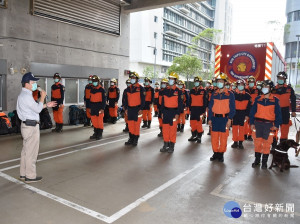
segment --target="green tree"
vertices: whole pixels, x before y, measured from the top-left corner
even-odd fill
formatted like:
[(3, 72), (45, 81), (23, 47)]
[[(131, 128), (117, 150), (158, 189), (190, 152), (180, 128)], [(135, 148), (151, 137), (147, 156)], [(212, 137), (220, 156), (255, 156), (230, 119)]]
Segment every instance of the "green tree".
[(154, 75), (154, 71), (152, 66), (148, 66), (144, 68), (143, 72), (144, 76), (149, 78), (150, 79), (154, 79), (158, 78), (158, 72), (157, 70)]
[(193, 76), (200, 75), (202, 70), (202, 61), (196, 56), (188, 52), (188, 53), (181, 56), (177, 57), (174, 58), (173, 63), (168, 69), (167, 73), (170, 74), (171, 72), (175, 72), (182, 76), (186, 78), (187, 82), (189, 82), (189, 79), (193, 77)]
[(218, 30), (213, 28), (207, 28), (201, 32), (196, 36), (192, 39), (192, 45), (189, 46), (190, 50), (193, 52), (197, 51), (198, 50), (200, 45), (201, 45), (201, 41), (206, 41), (204, 40), (211, 42), (215, 45), (219, 43), (220, 41), (222, 30)]

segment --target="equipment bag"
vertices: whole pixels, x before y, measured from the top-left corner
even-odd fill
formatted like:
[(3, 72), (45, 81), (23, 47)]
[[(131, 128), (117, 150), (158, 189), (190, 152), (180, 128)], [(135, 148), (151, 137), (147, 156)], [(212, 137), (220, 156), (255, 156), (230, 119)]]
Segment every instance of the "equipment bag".
[(0, 113), (0, 135), (8, 134), (11, 133), (12, 129), (12, 127), (11, 123), (5, 113), (1, 112)]
[(39, 117), (40, 115), (40, 129), (51, 129), (53, 126), (51, 118), (49, 112), (47, 108), (45, 108), (40, 112)]
[(8, 113), (10, 114), (11, 122), (13, 128), (13, 132), (18, 133), (22, 132), (21, 131), (20, 126), (21, 128), (21, 120), (19, 118), (16, 110), (12, 111), (14, 112)]
[(75, 105), (71, 105), (69, 108), (69, 124), (72, 125), (77, 125), (79, 122), (79, 111), (80, 109)]

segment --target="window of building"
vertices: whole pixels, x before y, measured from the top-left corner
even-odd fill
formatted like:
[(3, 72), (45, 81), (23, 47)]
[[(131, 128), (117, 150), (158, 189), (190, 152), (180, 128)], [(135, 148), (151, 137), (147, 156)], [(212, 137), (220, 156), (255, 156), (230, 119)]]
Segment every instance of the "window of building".
[(158, 33), (154, 32), (154, 38), (157, 39), (157, 34)]
[[(76, 105), (85, 103), (84, 102), (84, 89), (88, 82), (86, 78), (82, 79), (72, 78), (68, 78), (66, 79), (62, 79), (61, 82), (65, 87), (65, 99), (64, 104), (69, 105), (74, 104)], [(51, 99), (51, 88), (54, 83), (52, 78), (46, 78), (40, 77), (40, 81), (39, 79), (38, 84), (42, 89), (46, 89), (47, 95), (48, 96), (47, 100), (50, 101)]]
[(300, 9), (299, 11), (295, 11), (294, 14), (294, 21), (299, 21), (300, 19)]
[(289, 12), (291, 13), (288, 13), (287, 18), (287, 22), (289, 22), (287, 23), (292, 22), (293, 14), (293, 12)]
[(156, 16), (154, 16), (154, 22), (158, 23), (156, 22), (158, 22), (158, 17)]

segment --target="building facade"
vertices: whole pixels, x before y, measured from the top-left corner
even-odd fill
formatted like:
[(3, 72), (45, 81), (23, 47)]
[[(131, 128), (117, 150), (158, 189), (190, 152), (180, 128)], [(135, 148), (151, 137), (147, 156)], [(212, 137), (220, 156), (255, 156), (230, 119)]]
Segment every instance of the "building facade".
[(300, 42), (299, 44), (300, 38), (300, 1), (296, 0), (287, 0), (286, 7), (287, 24), (285, 26), (285, 31), (284, 42), (286, 49), (285, 54), (285, 58), (287, 65), (287, 72), (289, 80), (289, 82), (293, 85), (300, 84), (300, 68), (299, 64), (297, 65), (299, 62), (300, 52)]
[[(163, 77), (168, 68), (172, 63), (175, 57), (180, 56), (188, 51), (194, 37), (207, 28), (213, 28), (223, 30), (219, 43), (230, 43), (231, 20), (231, 9), (230, 0), (222, 1), (210, 0), (205, 1), (179, 5), (141, 12), (131, 13), (130, 59), (130, 69), (142, 74), (146, 67), (151, 66), (159, 77)], [(203, 69), (210, 68), (214, 59), (214, 45), (209, 39), (201, 39), (196, 54), (203, 61)], [(215, 15), (218, 10), (220, 15)], [(225, 10), (230, 10), (226, 13)]]

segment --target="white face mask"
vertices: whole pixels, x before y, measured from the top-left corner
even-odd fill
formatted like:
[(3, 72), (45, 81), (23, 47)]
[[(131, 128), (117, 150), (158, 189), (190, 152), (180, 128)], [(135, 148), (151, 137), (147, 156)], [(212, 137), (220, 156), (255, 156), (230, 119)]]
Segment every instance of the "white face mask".
[(206, 87), (210, 87), (211, 85), (210, 84), (206, 84)]
[(159, 85), (155, 85), (156, 88), (159, 88)]
[(136, 83), (136, 79), (132, 79), (130, 80), (131, 84), (135, 84)]
[(162, 84), (161, 85), (162, 88), (166, 88), (166, 84), (164, 83)]
[(114, 83), (113, 82), (109, 85), (114, 86)]
[(263, 87), (262, 89), (262, 93), (265, 95), (269, 93), (269, 88), (267, 87)]
[(176, 80), (171, 79), (169, 80), (169, 84), (170, 86), (174, 85), (175, 81)]
[(149, 82), (145, 82), (146, 87), (148, 84), (149, 86)]

